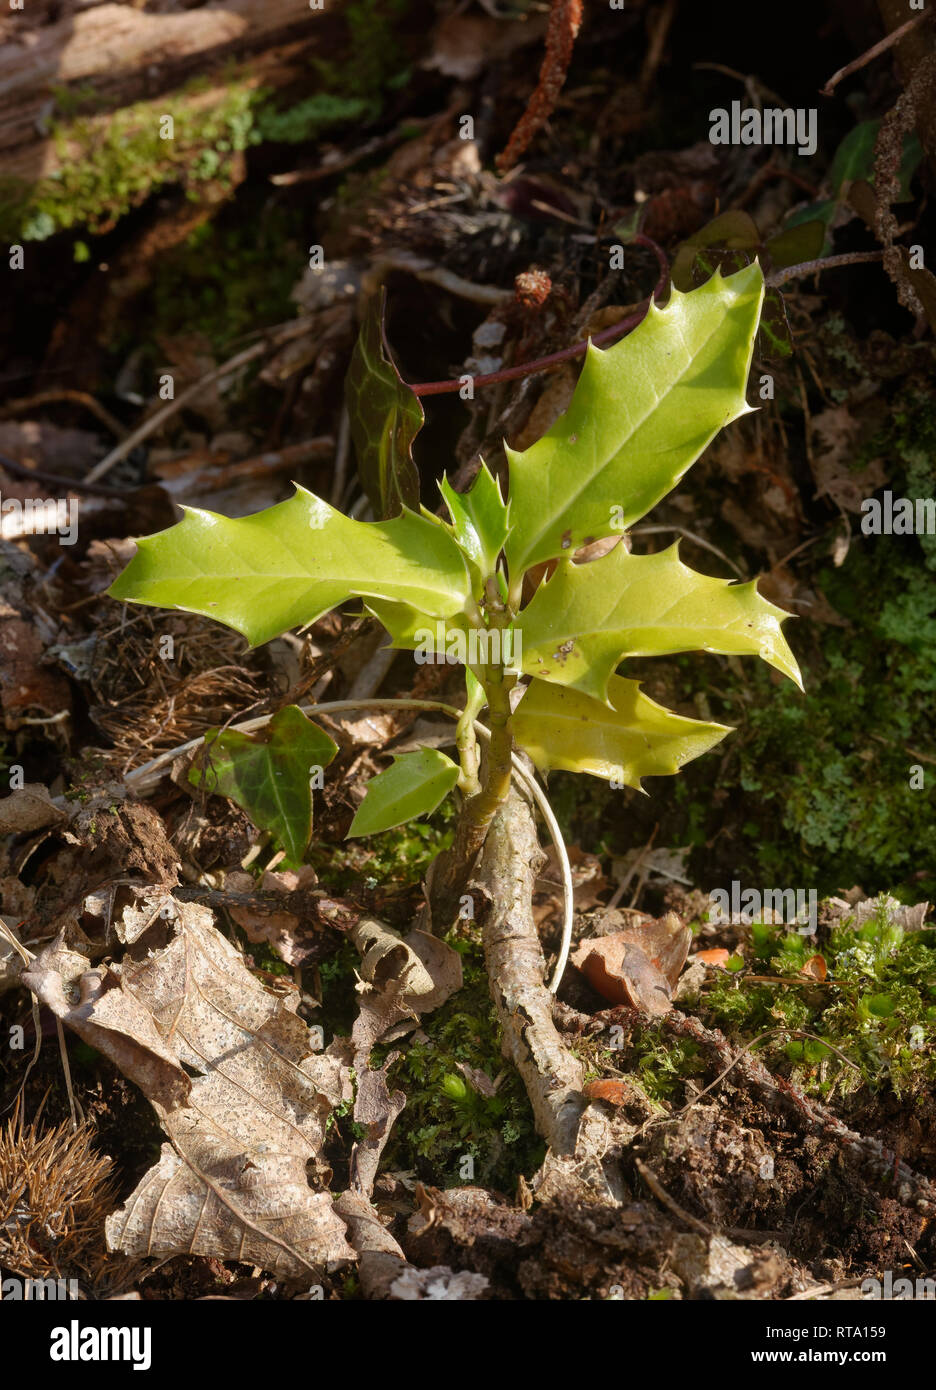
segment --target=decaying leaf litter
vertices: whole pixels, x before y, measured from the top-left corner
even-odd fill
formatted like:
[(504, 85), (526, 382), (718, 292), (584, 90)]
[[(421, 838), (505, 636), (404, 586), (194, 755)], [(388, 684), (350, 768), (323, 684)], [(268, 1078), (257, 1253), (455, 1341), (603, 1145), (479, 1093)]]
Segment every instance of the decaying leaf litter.
[[(933, 1127), (928, 915), (898, 872), (833, 878), (816, 940), (792, 940), (774, 923), (704, 922), (706, 876), (666, 782), (655, 782), (651, 810), (620, 789), (590, 818), (566, 795), (565, 826), (585, 826), (608, 883), (596, 897), (576, 886), (575, 959), (554, 1002), (546, 987), (543, 951), (557, 952), (562, 890), (542, 856), (523, 781), (485, 848), (472, 887), (482, 909), (442, 940), (432, 935), (419, 882), (453, 833), (447, 813), (378, 850), (346, 840), (367, 780), (416, 743), (450, 749), (455, 729), (431, 705), (460, 703), (445, 667), (387, 661), (372, 623), (351, 608), (256, 649), (196, 615), (119, 608), (102, 595), (133, 553), (128, 539), (172, 524), (172, 499), (239, 517), (288, 497), (292, 478), (352, 509), (359, 500), (351, 450), (362, 447), (336, 392), (376, 285), (389, 286), (385, 349), (408, 364), (407, 379), (496, 375), (641, 315), (660, 268), (638, 242), (615, 277), (595, 253), (639, 206), (642, 232), (691, 278), (694, 245), (731, 273), (758, 251), (766, 268), (785, 266), (776, 232), (795, 205), (827, 197), (816, 219), (849, 239), (863, 220), (892, 246), (880, 201), (887, 147), (871, 144), (844, 181), (834, 139), (811, 181), (777, 152), (651, 147), (649, 123), (670, 104), (681, 47), (670, 5), (632, 7), (627, 83), (613, 86), (600, 45), (622, 40), (608, 16), (579, 28), (578, 6), (555, 4), (528, 131), (507, 143), (542, 62), (542, 24), (440, 13), (427, 41), (401, 40), (433, 73), (414, 84), (437, 114), (405, 143), (406, 87), (374, 121), (389, 142), (363, 157), (353, 125), (333, 131), (335, 159), (377, 161), (341, 185), (321, 213), (329, 272), (306, 272), (295, 290), (299, 319), (245, 349), (192, 336), (156, 348), (206, 384), (142, 433), (145, 460), (90, 433), (86, 405), (72, 399), (7, 410), (0, 446), (25, 469), (4, 475), (4, 496), (36, 496), (44, 472), (107, 476), (114, 492), (81, 493), (81, 543), (64, 557), (47, 541), (4, 541), (4, 713), (10, 766), (25, 764), (28, 784), (4, 802), (2, 1001), (25, 1043), (3, 1064), (12, 1101), (36, 1042), (29, 991), (41, 1003), (39, 1059), (24, 1085), (27, 1116), (45, 1099), (46, 1124), (85, 1114), (96, 1152), (114, 1154), (120, 1186), (92, 1253), (61, 1252), (90, 1297), (129, 1287), (164, 1298), (225, 1290), (285, 1298), (318, 1283), (334, 1298), (846, 1297), (897, 1248), (931, 1266)], [(914, 323), (878, 288), (871, 321), (856, 323), (834, 277), (881, 276), (867, 268), (831, 270), (807, 292), (784, 284), (782, 305), (798, 354), (775, 360), (758, 340), (783, 401), (722, 433), (699, 467), (698, 489), (655, 508), (639, 555), (618, 544), (616, 565), (664, 564), (673, 538), (705, 573), (761, 580), (761, 593), (801, 615), (798, 654), (856, 619), (824, 595), (834, 571), (859, 547), (856, 497), (891, 480), (892, 456), (872, 456), (895, 400), (910, 423), (903, 466), (912, 473), (927, 426), (925, 291)], [(314, 836), (307, 865), (275, 851), (276, 819), (260, 825), (222, 797), (224, 766), (207, 745), (198, 788), (178, 747), (228, 725), (334, 699), (361, 704), (323, 718), (335, 754), (308, 810)], [(462, 490), (480, 452), (496, 472), (503, 439), (527, 449), (569, 404), (575, 364), (483, 387), (471, 401), (429, 403), (423, 444), (445, 442)], [(685, 665), (647, 662), (647, 692), (686, 715), (741, 725), (741, 710), (770, 699), (727, 659), (694, 694)], [(483, 83), (497, 52), (498, 118), (480, 140), (459, 141), (451, 81)], [(0, 1260), (27, 1275), (23, 1241), (57, 1272), (15, 1172), (2, 1178), (18, 1241)], [(878, 638), (913, 647), (913, 611), (893, 601)], [(501, 183), (489, 172), (494, 155), (531, 138), (524, 166)], [(427, 1057), (432, 1096), (398, 1082), (408, 1054)], [(885, 739), (927, 762), (918, 726), (904, 716)], [(892, 109), (901, 91), (883, 67), (868, 90), (874, 113)], [(730, 866), (744, 810), (705, 846)], [(739, 755), (728, 750), (701, 785), (733, 788)], [(372, 503), (400, 481), (375, 462), (362, 480)], [(745, 203), (723, 236), (703, 233), (718, 208)], [(850, 888), (856, 879), (875, 890), (901, 885), (915, 909)], [(910, 183), (890, 188), (901, 217), (921, 216)], [(63, 1083), (53, 1020), (66, 1024), (71, 1078)], [(366, 705), (390, 694), (425, 702), (424, 710)], [(908, 879), (927, 891), (932, 869), (916, 855)], [(904, 304), (913, 292), (899, 258), (888, 255)], [(408, 1106), (438, 1123), (404, 1133)], [(131, 438), (140, 418), (123, 403), (119, 425)], [(415, 444), (426, 496), (435, 467)], [(487, 1150), (474, 1139), (479, 1121), (498, 1136)], [(127, 1125), (143, 1113), (136, 1086), (159, 1120)], [(492, 978), (478, 981), (482, 935)], [(543, 92), (558, 107), (542, 129)], [(558, 66), (574, 61), (560, 99)]]

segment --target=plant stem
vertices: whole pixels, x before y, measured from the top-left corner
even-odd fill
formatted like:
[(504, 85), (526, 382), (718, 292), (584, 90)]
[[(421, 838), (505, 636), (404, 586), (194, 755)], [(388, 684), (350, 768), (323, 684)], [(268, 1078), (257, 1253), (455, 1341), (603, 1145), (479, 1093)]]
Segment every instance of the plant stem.
[(466, 817), (472, 822), (477, 838), (475, 853), (481, 847), (491, 821), (509, 793), (511, 777), (511, 756), (513, 741), (511, 720), (510, 691), (516, 681), (516, 676), (505, 672), (502, 665), (487, 667), (484, 683), (489, 713), (488, 721), (491, 737), (488, 752), (486, 777), (483, 789), (466, 804)]
[(479, 765), (479, 754), (474, 722), (485, 702), (485, 694), (483, 686), (477, 684), (467, 698), (465, 707), (458, 721), (456, 731), (456, 745), (460, 764), (459, 789), (465, 797), (470, 798), (478, 794), (480, 787), (478, 775)]

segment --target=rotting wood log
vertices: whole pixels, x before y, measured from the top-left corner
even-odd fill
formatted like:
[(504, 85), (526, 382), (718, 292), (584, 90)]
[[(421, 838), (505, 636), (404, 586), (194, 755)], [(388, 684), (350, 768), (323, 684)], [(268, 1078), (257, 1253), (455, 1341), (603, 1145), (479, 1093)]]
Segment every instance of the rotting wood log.
[(168, 92), (191, 77), (212, 70), (222, 60), (264, 53), (296, 40), (324, 57), (333, 55), (343, 36), (342, 12), (347, 0), (330, 0), (323, 10), (310, 10), (308, 0), (224, 0), (220, 3), (173, 13), (148, 13), (129, 3), (105, 3), (75, 12), (70, 5), (57, 21), (39, 26), (25, 21), (26, 11), (14, 11), (0, 20), (0, 177), (31, 181), (54, 172), (62, 158), (56, 141), (50, 138), (49, 123), (55, 111), (56, 93), (63, 90), (78, 99), (93, 89), (94, 105), (114, 109)]

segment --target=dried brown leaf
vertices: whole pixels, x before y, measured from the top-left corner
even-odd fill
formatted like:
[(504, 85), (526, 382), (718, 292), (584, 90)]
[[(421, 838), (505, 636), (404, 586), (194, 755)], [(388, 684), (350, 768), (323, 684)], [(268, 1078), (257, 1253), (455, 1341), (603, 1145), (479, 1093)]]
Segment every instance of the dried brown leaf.
[(41, 783), (34, 783), (15, 790), (0, 802), (0, 834), (13, 834), (30, 833), (65, 820), (65, 812), (54, 805), (47, 789)]
[(692, 935), (672, 912), (660, 919), (637, 922), (611, 935), (589, 939), (581, 942), (571, 956), (572, 963), (581, 971), (600, 994), (611, 1002), (629, 1004), (651, 1015), (667, 1013), (671, 1007), (671, 994), (685, 962)]
[(156, 890), (139, 894), (133, 910), (148, 919), (147, 926), (120, 962), (89, 970), (87, 946), (76, 926), (68, 927), (34, 962), (25, 979), (38, 997), (83, 1038), (102, 1051), (145, 1091), (171, 1141), (124, 1207), (107, 1220), (109, 1247), (135, 1255), (201, 1254), (250, 1262), (283, 1277), (302, 1277), (326, 1263), (354, 1258), (327, 1190), (312, 1191), (307, 1176), (307, 1164), (326, 1177), (320, 1156), (329, 1113), (351, 1093), (346, 1065), (332, 1052), (314, 1054), (307, 1026), (290, 1010), (289, 1003), (250, 974), (239, 952), (214, 928), (208, 909)]

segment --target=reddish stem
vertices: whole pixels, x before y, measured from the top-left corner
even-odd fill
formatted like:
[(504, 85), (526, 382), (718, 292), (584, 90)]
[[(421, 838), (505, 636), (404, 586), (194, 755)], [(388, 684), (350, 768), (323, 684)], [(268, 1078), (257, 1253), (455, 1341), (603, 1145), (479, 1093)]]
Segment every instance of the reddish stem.
[[(495, 372), (471, 377), (472, 385), (476, 387), (491, 385), (532, 375), (564, 361), (571, 360), (586, 353), (589, 341), (596, 347), (618, 339), (638, 325), (645, 317), (652, 301), (659, 299), (667, 289), (669, 277), (669, 265), (665, 253), (653, 240), (638, 233), (632, 241), (654, 251), (661, 269), (660, 276), (652, 295), (633, 313), (617, 323), (588, 339), (539, 359)], [(409, 385), (417, 397), (457, 392), (462, 388), (464, 378)]]

